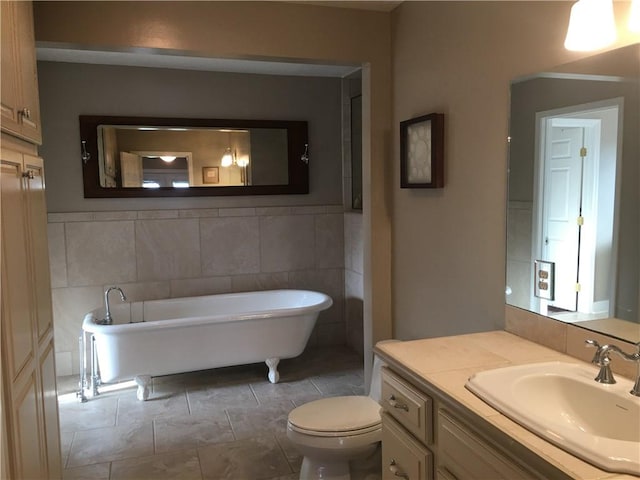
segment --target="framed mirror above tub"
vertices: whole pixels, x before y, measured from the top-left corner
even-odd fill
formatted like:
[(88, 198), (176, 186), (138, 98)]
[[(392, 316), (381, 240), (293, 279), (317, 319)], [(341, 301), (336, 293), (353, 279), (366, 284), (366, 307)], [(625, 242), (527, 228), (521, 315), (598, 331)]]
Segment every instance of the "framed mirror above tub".
[(309, 193), (307, 121), (202, 119), (98, 116), (80, 116), (81, 154), (85, 198), (257, 195), (304, 194)]
[(639, 194), (640, 168), (639, 134), (640, 130), (640, 44), (634, 44), (590, 57), (543, 72), (514, 80), (511, 86), (511, 99), (507, 213), (506, 304), (633, 342), (640, 342), (640, 198)]

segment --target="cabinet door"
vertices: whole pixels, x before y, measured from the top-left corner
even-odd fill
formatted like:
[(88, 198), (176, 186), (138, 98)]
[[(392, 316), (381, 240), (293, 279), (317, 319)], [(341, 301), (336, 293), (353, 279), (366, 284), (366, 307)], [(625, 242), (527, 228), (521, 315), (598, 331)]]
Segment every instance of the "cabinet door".
[(0, 102), (0, 117), (3, 130), (16, 134), (20, 134), (19, 103), (20, 92), (19, 89), (19, 80), (17, 76), (18, 63), (17, 56), (17, 50), (14, 26), (15, 26), (15, 3), (2, 1), (0, 5), (1, 33), (1, 64), (0, 73), (1, 77)]
[(16, 7), (16, 28), (18, 53), (17, 58), (19, 62), (18, 67), (21, 94), (20, 115), (22, 136), (38, 144), (42, 143), (37, 73), (32, 1), (18, 1)]
[(34, 33), (32, 3), (27, 1), (1, 1), (0, 5), (2, 46), (1, 47), (1, 78), (2, 86), (1, 93), (0, 110), (2, 129), (8, 132), (38, 144), (41, 144), (41, 131)]
[(3, 437), (4, 443), (2, 472), (3, 478), (46, 479), (60, 478), (61, 457), (60, 452), (50, 293), (50, 284), (48, 277), (46, 235), (41, 235), (46, 227), (44, 196), (42, 177), (42, 163), (40, 159), (9, 150), (1, 150), (0, 166), (1, 278), (1, 316), (3, 413)]
[(28, 249), (25, 196), (23, 189), (24, 182), (23, 178), (22, 155), (18, 153), (3, 151), (0, 167), (0, 173), (2, 248), (1, 262), (2, 268), (2, 310), (3, 338), (6, 342), (2, 347), (6, 362), (5, 368), (11, 381), (16, 381), (21, 373), (31, 365), (35, 358), (34, 331), (34, 319), (32, 307)]
[(418, 442), (405, 430), (386, 413), (383, 413), (382, 447), (382, 480), (428, 480), (432, 479), (432, 455), (429, 450)]
[(459, 480), (489, 479), (496, 480), (533, 480), (535, 477), (493, 447), (475, 432), (446, 412), (440, 411), (438, 417), (438, 470), (442, 478), (448, 478), (440, 472), (446, 472), (449, 476)]
[(51, 298), (47, 232), (47, 219), (43, 163), (42, 158), (25, 155), (24, 160), (26, 190), (28, 210), (28, 224), (30, 231), (31, 246), (33, 261), (33, 274), (35, 301), (35, 314), (37, 325), (38, 342), (42, 342), (53, 327), (52, 320), (53, 316)]
[(52, 340), (43, 348), (40, 358), (40, 387), (42, 392), (43, 410), (44, 436), (46, 448), (46, 460), (49, 479), (56, 479), (61, 477), (62, 469), (57, 393), (55, 370), (55, 354)]

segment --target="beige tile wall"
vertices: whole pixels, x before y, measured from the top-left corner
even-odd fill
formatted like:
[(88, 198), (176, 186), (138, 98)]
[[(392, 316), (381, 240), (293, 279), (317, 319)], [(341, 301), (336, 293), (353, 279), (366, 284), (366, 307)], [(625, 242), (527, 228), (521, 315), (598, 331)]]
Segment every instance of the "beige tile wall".
[[(84, 314), (103, 305), (103, 290), (110, 285), (120, 285), (130, 301), (279, 288), (302, 288), (322, 291), (333, 297), (334, 305), (319, 317), (310, 345), (346, 344), (344, 285), (345, 249), (344, 221), (342, 206), (241, 208), (113, 212), (51, 213), (48, 227), (58, 376), (78, 373), (78, 339)], [(116, 313), (118, 300), (114, 297), (113, 306)]]
[(363, 287), (363, 233), (362, 214), (358, 212), (345, 212), (344, 219), (344, 231), (345, 235), (344, 246), (345, 297), (345, 316), (347, 343), (351, 348), (363, 355), (364, 334), (363, 327), (363, 300), (364, 296)]
[[(633, 352), (635, 347), (631, 342), (622, 341), (616, 338), (588, 330), (575, 325), (565, 323), (515, 307), (505, 304), (505, 330), (522, 337), (555, 350), (569, 355), (587, 362), (592, 361), (594, 350), (585, 346), (585, 340), (590, 339), (596, 340), (601, 344), (614, 344), (627, 352)], [(613, 355), (611, 365), (614, 372), (635, 380), (636, 370), (636, 365)]]

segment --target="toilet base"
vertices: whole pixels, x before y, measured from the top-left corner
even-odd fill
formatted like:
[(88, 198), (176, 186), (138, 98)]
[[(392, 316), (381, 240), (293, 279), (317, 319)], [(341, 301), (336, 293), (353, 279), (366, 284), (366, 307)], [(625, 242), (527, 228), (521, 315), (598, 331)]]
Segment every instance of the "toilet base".
[(308, 457), (304, 457), (300, 473), (299, 480), (351, 480), (350, 470), (348, 461), (333, 461), (329, 463), (310, 459)]

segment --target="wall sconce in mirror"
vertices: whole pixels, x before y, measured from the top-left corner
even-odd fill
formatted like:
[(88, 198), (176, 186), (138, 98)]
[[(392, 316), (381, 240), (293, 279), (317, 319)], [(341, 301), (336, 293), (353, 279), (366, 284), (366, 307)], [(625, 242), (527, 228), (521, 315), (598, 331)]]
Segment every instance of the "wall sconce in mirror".
[[(130, 197), (307, 194), (309, 190), (308, 165), (300, 160), (300, 154), (308, 150), (307, 121), (237, 120), (90, 116), (80, 116), (80, 126), (85, 198)], [(202, 172), (210, 172), (213, 177), (206, 176)]]
[(401, 188), (444, 188), (444, 114), (436, 113), (427, 115), (404, 121), (400, 123), (400, 146)]

